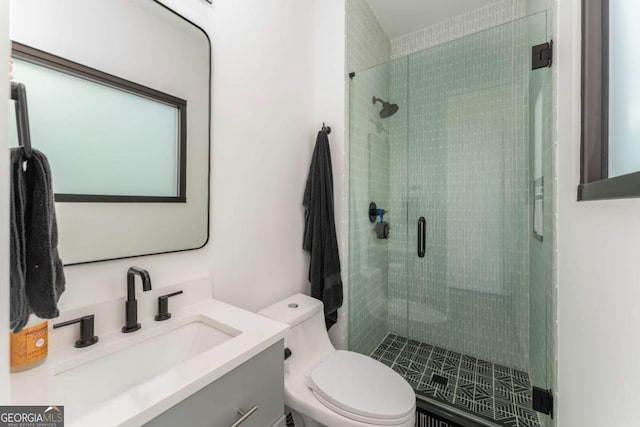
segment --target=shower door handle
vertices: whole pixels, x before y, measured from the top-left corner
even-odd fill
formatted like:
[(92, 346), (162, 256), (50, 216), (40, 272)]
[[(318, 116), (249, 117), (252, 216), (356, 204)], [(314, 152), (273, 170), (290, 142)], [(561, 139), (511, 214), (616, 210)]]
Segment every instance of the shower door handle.
[(418, 221), (417, 238), (417, 253), (418, 257), (422, 258), (425, 256), (426, 240), (426, 220), (424, 217), (420, 217)]

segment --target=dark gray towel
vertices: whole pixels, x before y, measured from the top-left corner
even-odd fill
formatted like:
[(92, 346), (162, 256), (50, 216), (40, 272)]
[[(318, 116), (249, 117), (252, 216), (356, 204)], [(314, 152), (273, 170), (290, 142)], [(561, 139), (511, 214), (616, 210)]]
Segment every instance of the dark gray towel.
[(22, 148), (11, 150), (12, 167), (11, 232), (10, 236), (11, 256), (11, 327), (15, 333), (20, 331), (28, 320), (30, 312), (43, 319), (56, 318), (59, 314), (57, 302), (65, 288), (63, 265), (58, 253), (58, 237), (50, 167), (45, 155), (37, 150), (33, 150), (25, 171), (22, 166), (25, 160)]
[(303, 247), (310, 255), (309, 278), (311, 285), (311, 296), (323, 302), (327, 329), (337, 322), (338, 315), (337, 311), (343, 302), (343, 287), (340, 273), (341, 269), (337, 241), (334, 208), (332, 166), (328, 135), (321, 130), (318, 134), (307, 181), (303, 201), (305, 209), (305, 225)]
[(24, 226), (26, 203), (26, 189), (24, 173), (22, 167), (23, 159), (22, 148), (11, 149), (11, 168), (10, 205), (10, 328), (15, 332), (19, 332), (27, 323), (30, 313), (26, 297), (25, 286), (26, 260), (25, 250), (26, 240), (24, 232)]

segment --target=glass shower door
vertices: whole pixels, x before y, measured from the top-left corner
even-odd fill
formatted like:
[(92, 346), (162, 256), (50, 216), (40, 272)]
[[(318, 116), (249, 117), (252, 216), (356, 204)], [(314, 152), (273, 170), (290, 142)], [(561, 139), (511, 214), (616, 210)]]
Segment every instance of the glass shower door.
[[(407, 238), (406, 207), (404, 200), (405, 174), (397, 173), (406, 170), (406, 139), (400, 135), (406, 134), (407, 104), (406, 97), (407, 57), (358, 72), (350, 82), (349, 97), (349, 255), (348, 263), (349, 343), (350, 350), (370, 355), (391, 332), (405, 337), (407, 333), (406, 298), (406, 256), (403, 245)], [(387, 236), (376, 234), (376, 227), (380, 227), (380, 216), (375, 213), (371, 217), (369, 210), (371, 203), (375, 203), (376, 208), (384, 211), (383, 220), (390, 228)], [(401, 106), (393, 115), (393, 104)], [(399, 85), (404, 85), (404, 89), (398, 97)]]
[[(531, 384), (548, 389), (550, 317), (549, 306), (552, 275), (551, 190), (544, 188), (545, 177), (551, 177), (549, 121), (550, 91), (549, 68), (532, 70), (532, 46), (547, 42), (546, 17), (544, 13), (515, 21), (416, 53), (408, 57), (405, 190), (407, 213), (407, 238), (404, 244), (406, 276), (405, 299), (407, 338), (431, 347), (421, 382), (416, 387), (419, 396), (454, 405), (467, 412), (504, 426), (516, 418), (537, 423), (538, 415), (531, 408)], [(440, 383), (431, 381), (434, 373), (443, 378)]]
[[(550, 69), (532, 69), (532, 47), (547, 42), (547, 16), (543, 13), (492, 28), (356, 73), (350, 82), (349, 149), (349, 255), (348, 260), (349, 348), (385, 363), (408, 380), (419, 398), (496, 426), (544, 426), (550, 419), (532, 410), (532, 387), (552, 388), (553, 371), (552, 318), (552, 293), (554, 252), (553, 217)], [(383, 218), (368, 210), (372, 202), (385, 213)], [(390, 226), (390, 234), (379, 233), (382, 219)]]

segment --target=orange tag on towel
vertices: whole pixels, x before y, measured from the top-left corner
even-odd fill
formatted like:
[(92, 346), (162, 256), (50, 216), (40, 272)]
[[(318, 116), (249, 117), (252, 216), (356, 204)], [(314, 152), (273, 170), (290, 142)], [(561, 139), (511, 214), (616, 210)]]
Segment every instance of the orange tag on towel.
[(44, 360), (48, 354), (48, 323), (46, 320), (41, 323), (30, 327), (25, 328), (17, 334), (10, 333), (10, 366), (12, 371), (19, 371), (29, 369), (33, 365)]

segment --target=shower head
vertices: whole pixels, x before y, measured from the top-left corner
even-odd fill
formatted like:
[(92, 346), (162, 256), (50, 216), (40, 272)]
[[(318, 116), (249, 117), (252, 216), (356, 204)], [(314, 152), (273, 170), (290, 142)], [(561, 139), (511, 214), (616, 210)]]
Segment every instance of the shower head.
[(372, 99), (372, 103), (375, 104), (378, 102), (382, 102), (383, 108), (379, 114), (380, 118), (384, 119), (392, 116), (399, 110), (399, 106), (396, 104), (391, 104), (388, 102), (374, 96)]

